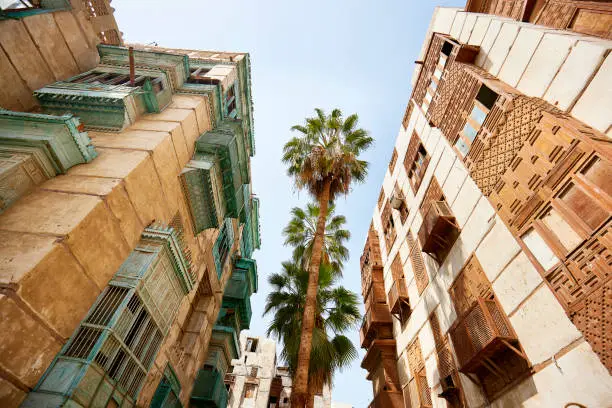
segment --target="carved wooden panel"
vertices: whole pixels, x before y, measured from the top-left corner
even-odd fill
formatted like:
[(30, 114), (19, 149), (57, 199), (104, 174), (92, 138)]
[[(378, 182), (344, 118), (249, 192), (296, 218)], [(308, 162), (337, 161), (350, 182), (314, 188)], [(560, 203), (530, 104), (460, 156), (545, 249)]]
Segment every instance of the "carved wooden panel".
[[(414, 130), (404, 159), (404, 167), (408, 175), (411, 187), (414, 193), (417, 192), (427, 169), (430, 159), (429, 155), (422, 144), (420, 138)], [(417, 159), (421, 162), (416, 163)]]
[(385, 196), (384, 190), (382, 187), (381, 189), (378, 200), (378, 206), (379, 210), (381, 209), (383, 204), (384, 204)]
[(391, 159), (390, 160), (389, 167), (389, 171), (392, 172), (393, 172), (398, 156), (397, 149), (394, 148)]
[[(608, 151), (611, 144), (602, 134), (596, 138), (593, 130), (567, 116), (541, 111), (541, 117), (496, 183), (495, 188), (489, 193), (489, 199), (500, 216), (515, 234), (520, 235), (519, 230), (524, 230), (553, 197), (553, 192), (566, 187), (566, 182), (597, 150)], [(605, 184), (610, 182), (600, 181), (599, 188), (606, 189)], [(609, 168), (609, 162), (604, 167)]]
[(493, 294), (492, 287), (479, 262), (474, 253), (466, 262), (463, 268), (449, 289), (449, 292), (455, 308), (458, 317), (465, 315), (472, 306), (477, 303), (479, 298), (483, 298), (487, 299), (492, 298)]
[[(475, 76), (471, 74), (466, 64), (454, 62), (444, 75), (449, 75), (444, 80), (445, 83), (440, 92), (445, 92), (438, 97), (447, 99), (438, 101), (433, 112), (435, 119), (432, 115), (432, 122), (439, 127), (442, 132), (449, 142), (454, 143), (458, 132), (465, 123), (465, 119), (480, 87), (481, 83)], [(442, 106), (445, 102), (446, 106)]]
[(421, 214), (424, 216), (429, 206), (432, 201), (441, 201), (444, 199), (444, 195), (440, 186), (437, 180), (434, 175), (431, 180), (431, 181), (426, 191), (422, 202), (420, 208)]
[(515, 156), (538, 123), (544, 110), (555, 111), (553, 106), (538, 98), (521, 96), (513, 99), (511, 109), (504, 113), (504, 117), (499, 120), (499, 124), (488, 146), (484, 147), (480, 156), (472, 159), (474, 163), (470, 169), (470, 174), (484, 195), (489, 195), (505, 170), (509, 168)]
[(421, 104), (431, 80), (431, 76), (434, 71), (439, 59), (440, 52), (445, 41), (444, 37), (437, 35), (433, 35), (429, 48), (424, 61), (411, 98), (419, 105)]
[(423, 259), (421, 251), (418, 240), (414, 240), (411, 231), (408, 231), (407, 238), (407, 242), (410, 249), (410, 259), (413, 271), (415, 281), (419, 295), (421, 294), (427, 286), (429, 282), (429, 278)]
[(586, 34), (608, 38), (612, 38), (612, 3), (604, 1), (547, 0), (542, 8), (530, 20), (537, 24), (562, 29), (567, 29)]

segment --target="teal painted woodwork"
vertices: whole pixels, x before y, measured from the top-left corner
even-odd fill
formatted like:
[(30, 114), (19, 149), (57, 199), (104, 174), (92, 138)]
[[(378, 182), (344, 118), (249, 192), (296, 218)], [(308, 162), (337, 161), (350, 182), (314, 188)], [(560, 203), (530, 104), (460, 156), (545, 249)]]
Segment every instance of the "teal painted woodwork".
[(150, 408), (182, 408), (179, 398), (181, 387), (180, 383), (174, 371), (168, 362), (162, 377), (150, 404)]
[[(71, 82), (85, 76), (97, 73), (112, 72), (127, 74), (130, 68), (124, 68), (105, 67), (105, 69), (99, 68), (89, 71), (70, 80), (57, 82), (35, 91), (34, 93), (45, 113), (58, 115), (66, 112), (70, 112), (79, 117), (88, 129), (107, 131), (119, 131), (134, 123), (138, 117), (147, 112), (159, 112), (160, 108), (168, 104), (171, 99), (171, 91), (167, 88), (167, 80), (163, 73), (153, 72), (164, 88), (158, 92), (154, 92), (149, 77), (142, 86), (112, 85), (108, 84)], [(136, 71), (138, 76), (146, 74), (145, 70), (137, 69)]]
[(251, 216), (251, 220), (252, 234), (254, 246), (255, 249), (260, 249), (261, 243), (260, 233), (259, 212), (259, 207), (260, 203), (258, 198), (254, 197), (252, 199)]
[(256, 293), (258, 290), (258, 280), (257, 265), (256, 260), (245, 257), (240, 257), (235, 260), (235, 270), (240, 270), (245, 271), (250, 294)]
[(73, 406), (92, 407), (107, 406), (112, 399), (121, 406), (132, 407), (137, 399), (145, 378), (173, 321), (183, 297), (193, 286), (176, 233), (171, 227), (155, 225), (146, 228), (138, 245), (115, 274), (109, 284), (100, 295), (82, 322), (54, 360), (32, 392), (28, 396), (22, 405), (27, 408), (45, 406), (54, 407)]
[(200, 136), (196, 143), (196, 152), (214, 155), (219, 158), (223, 185), (223, 193), (226, 205), (226, 216), (238, 218), (240, 210), (244, 205), (242, 193), (241, 189), (243, 184), (248, 184), (249, 180), (248, 162), (244, 145), (241, 123), (237, 120), (225, 120), (219, 127)]
[(213, 256), (218, 278), (221, 279), (223, 269), (228, 258), (233, 244), (234, 238), (233, 222), (230, 218), (226, 218), (220, 229), (218, 236), (213, 247)]
[(193, 389), (190, 400), (190, 406), (200, 408), (226, 408), (228, 403), (228, 393), (224, 384), (224, 376), (217, 370), (211, 367), (206, 367), (199, 371), (195, 380)]
[(39, 7), (35, 8), (27, 9), (4, 10), (0, 10), (0, 20), (9, 19), (17, 19), (22, 18), (33, 15), (45, 13), (58, 11), (71, 10), (72, 8), (69, 0), (40, 0)]
[[(169, 79), (170, 90), (173, 91), (183, 86), (189, 75), (189, 57), (185, 54), (179, 54), (165, 51), (134, 49), (133, 54), (136, 68), (147, 67), (153, 70), (166, 73)], [(128, 47), (116, 46), (104, 44), (98, 44), (98, 52), (100, 56), (100, 64), (106, 65), (129, 67), (129, 51)]]
[(219, 160), (215, 155), (196, 153), (193, 159), (184, 168), (180, 175), (180, 179), (182, 188), (188, 203), (191, 218), (193, 222), (194, 230), (195, 236), (206, 229), (218, 227), (220, 222), (225, 216), (225, 201), (222, 191), (222, 179)]
[(19, 147), (35, 148), (47, 157), (52, 168), (45, 169), (50, 174), (65, 173), (69, 168), (75, 165), (92, 161), (97, 154), (86, 132), (82, 131), (79, 119), (70, 115), (54, 116), (50, 115), (16, 112), (0, 109), (0, 146), (10, 146), (15, 149)]

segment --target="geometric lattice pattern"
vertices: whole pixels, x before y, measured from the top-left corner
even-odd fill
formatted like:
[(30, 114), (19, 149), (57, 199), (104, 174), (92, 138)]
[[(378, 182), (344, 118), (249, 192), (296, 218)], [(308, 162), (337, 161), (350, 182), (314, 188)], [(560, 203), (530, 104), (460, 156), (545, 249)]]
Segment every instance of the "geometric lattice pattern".
[(535, 23), (538, 24), (560, 29), (568, 29), (587, 34), (600, 36), (606, 38), (612, 38), (612, 31), (610, 22), (612, 21), (612, 4), (606, 1), (594, 2), (579, 2), (567, 0), (547, 0), (545, 5), (535, 18)]
[(571, 320), (582, 333), (608, 370), (612, 373), (612, 223), (611, 219), (606, 226), (597, 234), (585, 243), (566, 260), (553, 269), (546, 277), (548, 283), (562, 305), (568, 312)]
[(429, 282), (429, 278), (423, 259), (421, 251), (418, 240), (414, 240), (411, 231), (408, 231), (407, 238), (407, 242), (409, 247), (410, 253), (410, 258), (414, 276), (415, 281), (419, 295), (421, 294), (427, 286)]
[(490, 144), (483, 149), (480, 157), (476, 158), (470, 174), (484, 195), (489, 195), (499, 178), (510, 165), (515, 156), (540, 119), (542, 110), (552, 111), (556, 110), (553, 106), (541, 99), (524, 96), (518, 96), (512, 102), (511, 110), (505, 112), (505, 117), (500, 120), (501, 124), (494, 131)]
[(608, 279), (606, 283), (585, 297), (583, 301), (583, 307), (570, 316), (571, 320), (582, 333), (609, 372), (612, 374), (612, 280)]

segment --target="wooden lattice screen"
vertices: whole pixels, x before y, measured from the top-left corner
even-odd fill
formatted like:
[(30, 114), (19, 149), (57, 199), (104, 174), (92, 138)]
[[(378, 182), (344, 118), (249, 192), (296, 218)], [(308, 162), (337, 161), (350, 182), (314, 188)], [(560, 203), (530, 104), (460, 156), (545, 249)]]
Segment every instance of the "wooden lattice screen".
[(410, 258), (415, 281), (419, 295), (421, 294), (427, 286), (429, 282), (429, 278), (422, 255), (418, 240), (414, 240), (413, 236), (411, 231), (409, 230), (407, 234), (407, 241), (410, 251)]
[(480, 263), (475, 255), (471, 255), (468, 259), (462, 270), (457, 277), (449, 289), (450, 295), (455, 307), (458, 318), (464, 316), (472, 306), (476, 303), (479, 298), (491, 299), (493, 295), (491, 284), (485, 274)]
[(433, 406), (432, 404), (431, 391), (427, 381), (424, 362), (418, 337), (407, 347), (407, 357), (410, 370), (412, 377), (408, 386), (411, 403), (411, 407), (415, 408), (428, 408)]
[(389, 171), (392, 173), (394, 169), (398, 156), (397, 149), (394, 148), (389, 164)]
[(422, 202), (420, 208), (421, 214), (424, 216), (428, 208), (432, 201), (440, 201), (444, 200), (444, 195), (442, 190), (434, 175), (431, 180), (431, 181), (426, 191)]
[(393, 279), (395, 281), (399, 279), (404, 277), (403, 268), (401, 260), (399, 253), (397, 253), (392, 263), (391, 268)]

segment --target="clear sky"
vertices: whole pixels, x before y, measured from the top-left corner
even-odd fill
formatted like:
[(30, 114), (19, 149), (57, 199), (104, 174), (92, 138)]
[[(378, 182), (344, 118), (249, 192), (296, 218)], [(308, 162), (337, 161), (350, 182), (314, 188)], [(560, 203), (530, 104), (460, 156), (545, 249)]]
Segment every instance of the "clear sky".
[[(435, 5), (464, 7), (466, 0), (309, 0), (220, 1), (174, 0), (114, 0), (112, 5), (125, 41), (143, 43), (156, 42), (161, 46), (193, 49), (249, 52), (251, 57), (255, 123), (256, 155), (252, 161), (253, 191), (260, 197), (262, 248), (255, 252), (259, 274), (259, 292), (252, 297), (253, 313), (251, 333), (264, 336), (269, 319), (261, 315), (268, 290), (267, 275), (280, 269), (280, 262), (289, 258), (291, 250), (283, 247), (281, 232), (288, 220), (290, 207), (304, 204), (308, 198), (306, 193), (295, 192), (280, 160), (283, 143), (290, 137), (289, 127), (314, 114), (313, 109), (318, 106), (328, 111), (337, 107), (347, 115), (354, 112), (360, 116), (360, 125), (370, 131), (376, 144), (364, 157), (372, 164), (366, 184), (356, 186), (351, 194), (337, 202), (337, 213), (346, 215), (352, 236), (349, 246), (351, 257), (345, 268), (343, 285), (361, 295), (359, 260), (373, 211), (410, 93), (410, 77)], [(352, 404), (356, 408), (367, 407), (372, 399), (372, 388), (360, 363), (365, 351), (359, 349), (359, 357), (350, 368), (335, 377), (332, 399)], [(357, 328), (350, 336), (358, 349), (359, 337)]]

